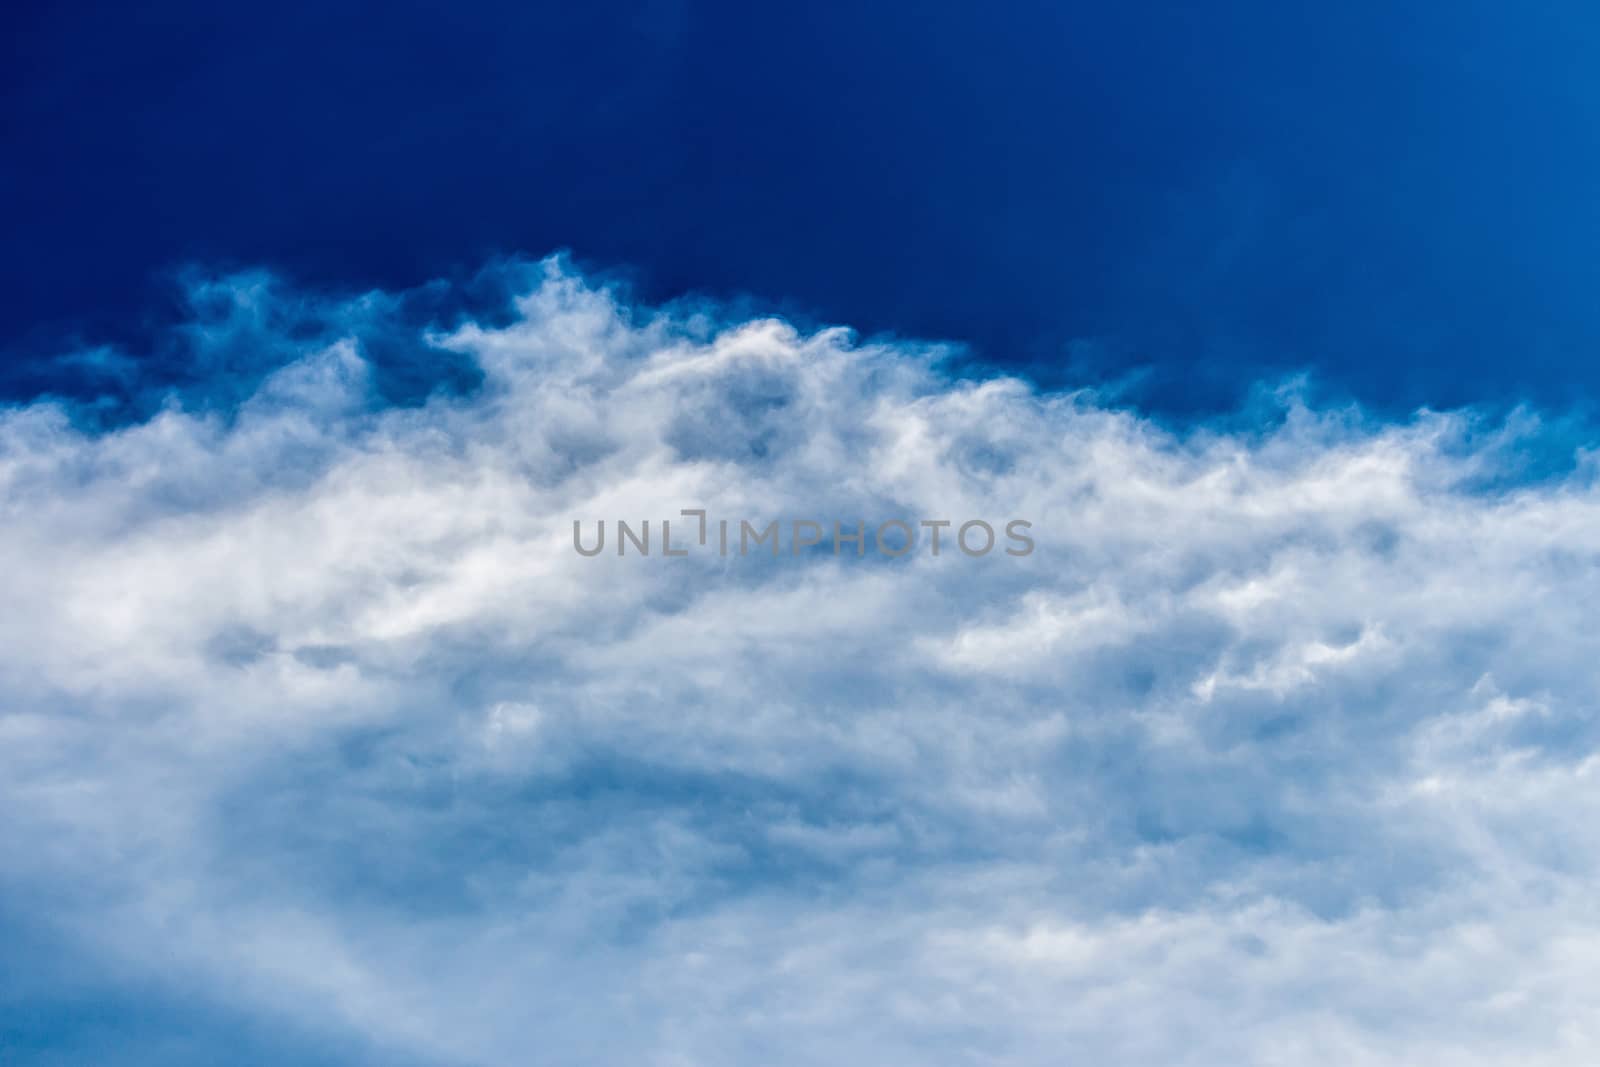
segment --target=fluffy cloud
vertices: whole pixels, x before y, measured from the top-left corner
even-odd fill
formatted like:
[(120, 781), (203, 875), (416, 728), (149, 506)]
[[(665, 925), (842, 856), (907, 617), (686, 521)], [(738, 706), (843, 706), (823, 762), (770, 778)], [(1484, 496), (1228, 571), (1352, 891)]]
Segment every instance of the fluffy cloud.
[[(1544, 429), (1430, 411), (1401, 422), (1305, 407), (1291, 391), (1237, 426), (1175, 430), (1080, 395), (950, 375), (938, 349), (726, 318), (714, 309), (643, 310), (554, 262), (502, 272), (516, 300), (439, 330), (408, 326), (401, 296), (322, 301), (253, 276), (197, 286), (197, 319), (182, 336), (200, 384), (175, 391), (148, 417), (107, 429), (76, 406), (41, 401), (0, 414), (0, 544), (7, 610), (0, 617), (0, 909), (99, 976), (24, 974), (0, 1006), (13, 1022), (50, 1003), (164, 997), (290, 1033), (349, 1062), (903, 1063), (1591, 1064), (1600, 1054), (1596, 724), (1600, 501), (1587, 453), (1553, 477), (1518, 477)], [(1031, 556), (766, 554), (583, 558), (572, 549), (572, 521), (677, 519), (685, 507), (737, 521), (1031, 520)], [(379, 350), (395, 347), (480, 371), (481, 385), (403, 406), (381, 402)], [(36, 1044), (82, 1042), (81, 1026), (63, 1023)]]

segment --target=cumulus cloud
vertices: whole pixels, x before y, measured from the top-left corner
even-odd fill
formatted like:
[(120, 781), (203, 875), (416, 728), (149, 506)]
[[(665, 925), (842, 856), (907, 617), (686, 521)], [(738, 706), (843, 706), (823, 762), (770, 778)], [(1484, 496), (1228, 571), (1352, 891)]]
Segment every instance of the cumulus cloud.
[[(934, 1063), (1591, 1064), (1600, 1053), (1596, 717), (1600, 499), (1586, 452), (1558, 476), (1519, 480), (1517, 462), (1540, 442), (1539, 421), (1429, 412), (1396, 422), (1281, 397), (1258, 419), (1178, 430), (1080, 394), (950, 374), (939, 348), (725, 317), (714, 308), (644, 309), (554, 261), (504, 269), (507, 305), (432, 328), (407, 325), (403, 295), (338, 300), (288, 292), (262, 276), (202, 282), (184, 344), (204, 373), (139, 419), (108, 428), (65, 402), (39, 401), (0, 413), (0, 543), (6, 603), (0, 633), (0, 903), (128, 997), (150, 988), (377, 1062), (477, 1065), (560, 1063)], [(1029, 519), (1037, 549), (1028, 556), (794, 554), (580, 557), (571, 523), (676, 518), (685, 507), (736, 520)], [(398, 344), (482, 375), (477, 386), (386, 403), (377, 348)], [(47, 994), (24, 980), (0, 1010), (21, 1019)]]

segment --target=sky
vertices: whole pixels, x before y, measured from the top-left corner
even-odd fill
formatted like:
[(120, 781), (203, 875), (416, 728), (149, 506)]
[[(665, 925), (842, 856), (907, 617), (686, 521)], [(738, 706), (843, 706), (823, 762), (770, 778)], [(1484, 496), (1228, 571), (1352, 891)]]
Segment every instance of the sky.
[(1592, 192), (1600, 138), (1600, 22), (1589, 5), (1556, 1), (1530, 13), (1486, 0), (1447, 4), (1058, 4), (718, 3), (388, 5), (287, 2), (267, 11), (206, 3), (7, 5), (9, 59), (0, 75), (0, 202), (8, 251), (0, 280), (0, 342), (8, 396), (74, 386), (37, 365), (41, 355), (114, 340), (139, 352), (177, 318), (175, 271), (269, 267), (316, 289), (408, 289), (442, 277), (471, 277), (492, 257), (569, 251), (592, 270), (629, 272), (650, 302), (691, 294), (741, 300), (809, 322), (970, 344), (976, 358), (1057, 386), (1133, 374), (1144, 406), (1173, 414), (1229, 410), (1257, 378), (1309, 370), (1329, 392), (1392, 410), (1531, 400), (1564, 408), (1589, 402), (1600, 319), (1593, 300), (1600, 211)]
[[(367, 6), (335, 3), (256, 10), (189, 4), (8, 8), (0, 119), (0, 805), (0, 1062), (33, 1065), (1038, 1065), (1586, 1067), (1600, 1060), (1599, 717), (1600, 493), (1587, 255), (1595, 238), (1593, 18), (1577, 5), (1214, 5), (903, 5)], [(777, 545), (719, 551), (719, 524), (777, 525)], [(903, 554), (878, 539), (891, 521), (915, 534)], [(981, 521), (998, 534), (989, 552), (963, 539)]]

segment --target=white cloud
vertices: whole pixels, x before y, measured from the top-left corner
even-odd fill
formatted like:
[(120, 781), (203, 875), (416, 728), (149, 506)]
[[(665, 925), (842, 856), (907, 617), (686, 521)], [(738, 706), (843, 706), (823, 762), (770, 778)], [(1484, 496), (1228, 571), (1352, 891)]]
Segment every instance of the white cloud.
[[(377, 296), (321, 311), (334, 335), (249, 342), (300, 353), (234, 409), (177, 397), (147, 422), (91, 433), (45, 402), (0, 414), (0, 545), (7, 605), (0, 626), (0, 894), (114, 967), (254, 1013), (451, 1064), (521, 1064), (534, 1046), (561, 1063), (1059, 1062), (1063, 1048), (1100, 1063), (1587, 1064), (1596, 1060), (1595, 727), (1600, 501), (1588, 459), (1560, 480), (1491, 489), (1537, 421), (1483, 428), (1467, 413), (1423, 413), (1399, 424), (1285, 403), (1276, 425), (1179, 433), (1080, 395), (1039, 394), (1016, 380), (954, 381), (933, 349), (633, 308), (551, 262), (505, 327), (471, 323), (430, 339), (482, 367), (483, 389), (408, 408), (373, 408), (364, 342), (392, 301)], [(691, 506), (734, 520), (1031, 519), (1032, 556), (793, 557), (581, 558), (571, 548), (571, 521), (672, 518)], [(251, 276), (236, 301), (259, 331), (284, 293)], [(201, 366), (211, 345), (238, 345), (238, 332), (213, 325), (191, 332)]]

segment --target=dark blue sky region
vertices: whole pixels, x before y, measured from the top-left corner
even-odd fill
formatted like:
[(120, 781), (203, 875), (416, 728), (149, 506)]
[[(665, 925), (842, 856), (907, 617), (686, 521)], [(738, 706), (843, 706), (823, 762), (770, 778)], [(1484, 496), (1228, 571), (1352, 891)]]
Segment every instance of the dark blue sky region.
[(1331, 390), (1385, 408), (1531, 400), (1559, 407), (1586, 403), (1600, 385), (1595, 255), (1600, 243), (1600, 10), (1578, 3), (951, 4), (654, 2), (621, 4), (358, 4), (325, 2), (261, 5), (180, 2), (8, 6), (0, 108), (0, 342), (8, 397), (75, 385), (37, 361), (79, 343), (113, 341), (138, 354), (178, 309), (173, 279), (180, 266), (272, 268), (307, 286), (402, 287), (473, 272), (491, 256), (570, 248), (580, 264), (627, 271), (643, 297), (743, 296), (806, 320), (968, 342), (980, 358), (1057, 383), (1143, 375), (1134, 400), (1168, 411), (1230, 406), (1251, 380), (1307, 367)]

